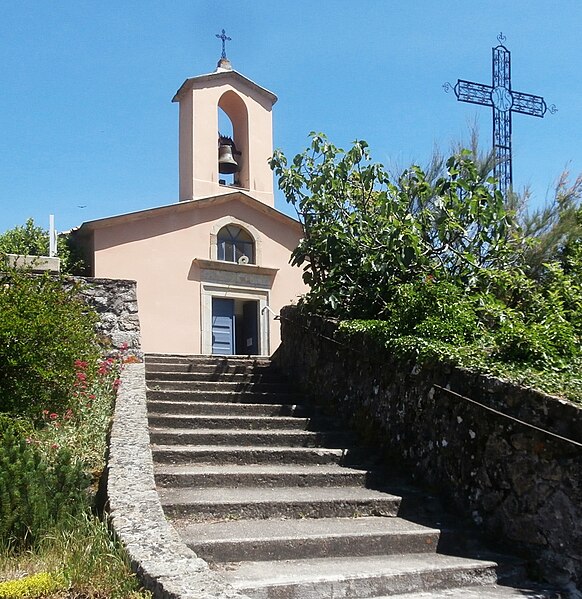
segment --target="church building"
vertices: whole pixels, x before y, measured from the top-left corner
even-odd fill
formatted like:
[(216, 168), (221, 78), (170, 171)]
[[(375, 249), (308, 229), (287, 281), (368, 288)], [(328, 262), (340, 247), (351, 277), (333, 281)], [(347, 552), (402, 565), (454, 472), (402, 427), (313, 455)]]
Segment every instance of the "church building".
[[(272, 108), (277, 99), (276, 95), (233, 70), (224, 50), (215, 72), (186, 79), (172, 100), (179, 104), (179, 203), (86, 222), (74, 233), (77, 244), (84, 251), (91, 277), (136, 280), (143, 351), (148, 352), (186, 354), (270, 355), (280, 343), (279, 322), (275, 317), (283, 306), (295, 301), (306, 290), (300, 269), (289, 264), (290, 255), (302, 236), (301, 223), (274, 209), (273, 176), (268, 163), (272, 150)], [(229, 132), (219, 131), (219, 122), (228, 124)]]

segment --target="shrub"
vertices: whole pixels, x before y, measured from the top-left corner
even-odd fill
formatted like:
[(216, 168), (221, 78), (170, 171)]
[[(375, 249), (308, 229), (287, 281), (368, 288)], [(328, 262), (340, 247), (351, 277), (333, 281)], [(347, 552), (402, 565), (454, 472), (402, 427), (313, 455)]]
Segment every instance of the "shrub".
[(87, 509), (87, 501), (84, 491), (88, 484), (88, 480), (79, 463), (73, 461), (69, 450), (61, 448), (56, 451), (50, 464), (34, 445), (9, 427), (2, 432), (0, 439), (0, 542), (5, 545), (28, 546), (35, 543), (45, 532), (58, 525), (65, 525), (68, 518)]
[(96, 365), (80, 360), (75, 360), (76, 378), (69, 400), (69, 407), (63, 412), (51, 412), (46, 409), (42, 411), (43, 426), (39, 427), (28, 436), (50, 462), (56, 450), (62, 447), (74, 449), (75, 455), (87, 471), (92, 473), (97, 480), (104, 466), (107, 433), (109, 428), (115, 395), (120, 381), (119, 377), (123, 359), (120, 355), (101, 360)]
[(14, 580), (0, 582), (0, 599), (34, 599), (48, 595), (67, 588), (67, 584), (62, 575), (46, 572), (42, 572)]
[(64, 279), (46, 274), (37, 276), (19, 270), (6, 268), (4, 272), (0, 272), (0, 412), (8, 412), (38, 416), (43, 408), (58, 412), (66, 408), (67, 398), (75, 380), (75, 359), (94, 361), (98, 354), (94, 331), (96, 316), (77, 296), (77, 286), (69, 284), (66, 288)]
[(449, 343), (466, 343), (472, 341), (479, 332), (480, 326), (473, 299), (458, 285), (448, 281), (438, 281), (428, 275), (422, 280), (398, 286), (395, 290), (387, 319), (394, 337), (412, 335)]

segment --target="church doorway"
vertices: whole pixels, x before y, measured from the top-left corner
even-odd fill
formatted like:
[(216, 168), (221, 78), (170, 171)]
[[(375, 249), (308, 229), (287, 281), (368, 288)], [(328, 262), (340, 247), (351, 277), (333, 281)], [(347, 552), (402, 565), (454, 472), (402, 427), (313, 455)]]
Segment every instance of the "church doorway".
[(259, 355), (259, 301), (250, 299), (236, 298), (212, 297), (212, 355)]

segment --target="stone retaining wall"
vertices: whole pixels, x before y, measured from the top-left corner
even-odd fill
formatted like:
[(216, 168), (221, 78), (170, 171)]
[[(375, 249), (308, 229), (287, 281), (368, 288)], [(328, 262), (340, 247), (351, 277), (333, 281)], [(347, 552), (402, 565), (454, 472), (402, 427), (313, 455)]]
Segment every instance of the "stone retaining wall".
[(110, 438), (108, 467), (107, 490), (109, 509), (113, 529), (127, 551), (133, 567), (145, 587), (153, 593), (155, 599), (249, 599), (228, 585), (220, 575), (210, 570), (208, 564), (183, 544), (174, 528), (166, 521), (155, 485), (153, 464), (148, 427), (146, 403), (145, 366), (141, 364), (127, 364), (122, 372)]
[(463, 398), (473, 399), (491, 408), (578, 442), (582, 442), (582, 410), (574, 404), (492, 378), (437, 364), (424, 367), (397, 359), (384, 349), (372, 346), (364, 334), (356, 335), (347, 345), (337, 330), (337, 323), (301, 315), (296, 308), (288, 307), (282, 310), (282, 344), (274, 356), (274, 361), (307, 391), (315, 401), (357, 429), (366, 441), (383, 452), (388, 464), (398, 464), (419, 481), (439, 489), (458, 511), (470, 516), (493, 540), (503, 540), (511, 551), (529, 558), (533, 571), (553, 583), (582, 586), (582, 447), (538, 431), (496, 414)]
[(73, 279), (81, 284), (80, 294), (83, 298), (97, 313), (99, 317), (97, 332), (111, 349), (113, 353), (123, 350), (129, 355), (143, 358), (140, 342), (140, 327), (136, 289), (136, 282), (131, 280), (120, 280), (97, 278), (76, 277)]

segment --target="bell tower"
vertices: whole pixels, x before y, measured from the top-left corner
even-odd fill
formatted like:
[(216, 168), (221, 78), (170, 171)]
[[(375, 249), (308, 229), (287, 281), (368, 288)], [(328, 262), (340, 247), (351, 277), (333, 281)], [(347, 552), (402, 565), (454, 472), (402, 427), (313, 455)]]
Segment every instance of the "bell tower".
[[(223, 43), (222, 55), (214, 72), (186, 79), (172, 100), (180, 104), (179, 123), (179, 200), (183, 201), (224, 194), (237, 190), (242, 190), (263, 203), (274, 206), (273, 177), (268, 161), (272, 154), (272, 108), (277, 99), (273, 93), (261, 87), (234, 70), (226, 55), (224, 44), (227, 39), (224, 29), (219, 37)], [(232, 123), (232, 135), (219, 131), (219, 113), (221, 109)]]

